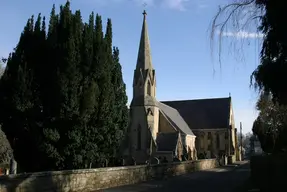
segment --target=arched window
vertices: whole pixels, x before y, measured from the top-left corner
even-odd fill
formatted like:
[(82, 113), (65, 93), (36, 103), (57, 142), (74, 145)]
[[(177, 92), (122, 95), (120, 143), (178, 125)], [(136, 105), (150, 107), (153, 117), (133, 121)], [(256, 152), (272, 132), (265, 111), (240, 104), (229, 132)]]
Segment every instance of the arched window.
[(225, 138), (227, 141), (228, 137), (228, 132), (225, 132)]
[(217, 142), (216, 140), (218, 150), (220, 147), (220, 136), (218, 132), (217, 134), (217, 139), (216, 137)]
[(201, 135), (200, 138), (200, 148), (203, 149), (204, 149), (204, 135)]
[(149, 81), (148, 80), (147, 89), (147, 94), (150, 95), (151, 95), (151, 85)]
[(139, 125), (137, 129), (137, 150), (141, 150), (141, 126)]

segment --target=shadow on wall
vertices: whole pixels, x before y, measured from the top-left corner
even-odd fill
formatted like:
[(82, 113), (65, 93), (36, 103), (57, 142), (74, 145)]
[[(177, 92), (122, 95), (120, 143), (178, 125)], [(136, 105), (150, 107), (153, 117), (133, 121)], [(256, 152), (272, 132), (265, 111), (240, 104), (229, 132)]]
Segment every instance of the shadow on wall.
[(196, 171), (198, 171), (213, 168), (220, 166), (219, 165), (217, 161), (213, 159), (209, 159), (211, 160), (195, 161), (189, 161), (177, 163), (166, 163), (155, 165), (147, 166), (146, 169), (147, 180), (161, 179), (174, 176), (182, 175)]
[[(201, 171), (195, 174), (188, 174), (170, 178), (169, 179), (161, 180), (157, 180), (149, 181), (134, 185), (130, 185), (113, 188), (106, 190), (108, 192), (131, 191), (151, 192), (166, 191), (189, 191), (189, 190), (186, 189), (191, 189), (190, 191), (209, 191), (213, 191), (210, 186), (206, 184), (207, 180), (207, 178), (214, 178), (209, 182), (215, 182), (213, 183), (219, 182), (215, 179), (217, 178), (221, 178), (225, 175), (230, 173), (233, 170), (229, 168), (222, 168), (223, 171), (221, 172), (208, 171), (208, 170)], [(238, 185), (237, 181), (229, 184), (227, 185)], [(245, 172), (244, 172), (237, 173), (243, 176), (242, 177), (247, 173)]]
[[(52, 172), (45, 172), (41, 173), (35, 173), (38, 175), (32, 174), (34, 173), (28, 174), (30, 173), (15, 175), (0, 176), (0, 192), (17, 192), (21, 191), (30, 192), (45, 192), (58, 191), (59, 188), (67, 188), (71, 180), (69, 176), (68, 178), (66, 174), (63, 178), (60, 174), (58, 175)], [(69, 191), (69, 189), (66, 190)]]

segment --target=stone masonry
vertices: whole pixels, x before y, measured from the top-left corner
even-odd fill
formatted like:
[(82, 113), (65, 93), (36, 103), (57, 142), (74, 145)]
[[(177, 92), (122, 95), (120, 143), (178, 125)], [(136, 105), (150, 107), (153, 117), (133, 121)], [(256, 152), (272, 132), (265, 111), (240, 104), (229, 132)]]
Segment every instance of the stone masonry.
[(173, 176), (180, 175), (195, 171), (214, 168), (218, 166), (218, 163), (216, 159), (206, 159), (208, 160), (191, 161), (172, 163), (153, 165), (146, 165), (122, 167), (104, 168), (80, 170), (73, 170), (50, 172), (31, 173), (14, 175), (0, 177), (0, 192), (40, 192), (51, 192), (55, 191), (68, 192), (78, 191), (87, 192), (107, 188), (138, 183), (149, 180), (157, 179), (161, 179), (168, 176)]

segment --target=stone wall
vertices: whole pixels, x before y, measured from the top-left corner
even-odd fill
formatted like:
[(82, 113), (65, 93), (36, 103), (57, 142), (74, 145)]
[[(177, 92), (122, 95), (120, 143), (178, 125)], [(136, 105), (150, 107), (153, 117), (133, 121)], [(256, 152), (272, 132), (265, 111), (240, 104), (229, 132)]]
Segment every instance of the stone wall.
[(209, 160), (191, 161), (154, 165), (129, 166), (125, 167), (102, 168), (94, 169), (48, 172), (45, 172), (21, 174), (17, 175), (3, 176), (0, 177), (0, 192), (19, 192), (17, 191), (26, 192), (48, 192), (59, 191), (68, 192), (77, 191), (86, 192), (123, 185), (127, 185), (155, 179), (161, 179), (167, 176), (172, 176), (179, 175), (195, 171), (213, 168), (218, 166), (216, 159), (207, 159)]

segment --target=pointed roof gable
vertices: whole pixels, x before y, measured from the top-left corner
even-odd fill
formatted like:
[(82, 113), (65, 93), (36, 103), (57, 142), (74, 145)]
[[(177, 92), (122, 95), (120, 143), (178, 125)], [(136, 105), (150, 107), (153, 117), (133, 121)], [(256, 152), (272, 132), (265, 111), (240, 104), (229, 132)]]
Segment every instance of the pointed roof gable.
[(165, 116), (171, 125), (173, 127), (178, 131), (180, 131), (185, 134), (190, 135), (194, 135), (194, 134), (188, 125), (185, 121), (181, 116), (180, 114), (176, 109), (169, 106), (163, 103), (159, 102), (158, 101), (158, 106), (160, 110)]
[(151, 55), (150, 44), (149, 40), (147, 24), (146, 19), (146, 11), (143, 12), (144, 17), (143, 18), (143, 22), (141, 34), (139, 49), (138, 53), (138, 57), (137, 62), (136, 69), (144, 69), (142, 70), (149, 69), (153, 69)]

